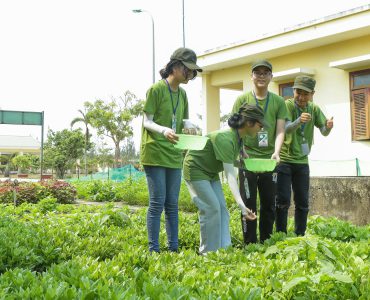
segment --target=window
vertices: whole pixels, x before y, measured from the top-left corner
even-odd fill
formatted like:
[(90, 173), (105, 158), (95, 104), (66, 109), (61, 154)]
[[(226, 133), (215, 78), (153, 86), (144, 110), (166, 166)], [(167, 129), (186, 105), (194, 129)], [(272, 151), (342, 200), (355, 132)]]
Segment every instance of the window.
[(351, 116), (352, 136), (352, 140), (370, 140), (370, 69), (366, 70), (350, 73), (351, 95)]
[(294, 82), (290, 82), (288, 83), (280, 84), (279, 87), (279, 95), (283, 97), (284, 99), (288, 99), (293, 98), (293, 88)]
[(354, 75), (353, 78), (353, 88), (360, 88), (366, 86), (370, 86), (370, 71), (369, 74), (362, 74)]

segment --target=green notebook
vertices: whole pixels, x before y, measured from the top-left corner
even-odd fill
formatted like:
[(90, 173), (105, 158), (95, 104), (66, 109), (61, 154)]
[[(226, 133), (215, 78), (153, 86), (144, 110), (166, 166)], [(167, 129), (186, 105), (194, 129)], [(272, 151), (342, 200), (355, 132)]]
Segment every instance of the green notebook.
[(173, 146), (176, 148), (184, 150), (202, 150), (205, 146), (207, 142), (208, 138), (209, 137), (195, 135), (179, 134), (178, 135), (179, 139), (177, 143)]

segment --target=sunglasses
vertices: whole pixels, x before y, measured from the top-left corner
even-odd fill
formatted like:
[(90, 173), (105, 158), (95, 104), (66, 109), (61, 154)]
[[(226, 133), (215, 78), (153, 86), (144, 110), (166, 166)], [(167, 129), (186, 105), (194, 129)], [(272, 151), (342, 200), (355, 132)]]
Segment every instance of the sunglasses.
[(192, 79), (196, 77), (197, 76), (197, 72), (196, 70), (192, 70), (188, 68), (184, 65), (183, 66), (183, 74), (185, 78), (189, 78)]

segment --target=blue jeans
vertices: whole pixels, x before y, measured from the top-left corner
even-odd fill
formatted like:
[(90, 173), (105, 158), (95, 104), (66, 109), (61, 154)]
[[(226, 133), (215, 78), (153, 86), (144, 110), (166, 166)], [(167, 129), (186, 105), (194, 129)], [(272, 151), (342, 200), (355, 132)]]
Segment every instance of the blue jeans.
[(231, 245), (231, 240), (229, 228), (229, 215), (226, 204), (220, 181), (198, 180), (200, 181), (185, 181), (193, 201), (199, 210), (200, 234), (200, 245), (199, 252), (204, 253), (210, 251), (215, 251), (220, 248), (225, 248)]
[(160, 220), (163, 208), (165, 212), (166, 231), (168, 241), (169, 251), (178, 251), (178, 199), (181, 182), (181, 169), (177, 169), (155, 166), (144, 166), (148, 185), (149, 195), (149, 206), (147, 214), (147, 226), (149, 246), (149, 250), (152, 251), (159, 252), (160, 250), (159, 242)]
[(277, 168), (278, 173), (277, 184), (276, 216), (276, 231), (287, 232), (287, 228), (288, 210), (290, 206), (291, 198), (291, 189), (293, 189), (295, 208), (294, 222), (295, 224), (295, 233), (298, 235), (304, 235), (306, 230), (309, 207), (309, 175), (310, 173), (308, 164), (284, 163), (280, 163)]

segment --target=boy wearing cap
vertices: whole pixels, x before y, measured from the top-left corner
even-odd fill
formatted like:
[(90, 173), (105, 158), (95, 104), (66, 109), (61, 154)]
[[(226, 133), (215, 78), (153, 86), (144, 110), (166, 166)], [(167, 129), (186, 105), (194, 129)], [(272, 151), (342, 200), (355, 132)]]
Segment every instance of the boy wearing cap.
[[(265, 120), (268, 125), (259, 131), (256, 137), (245, 137), (244, 142), (247, 154), (251, 158), (259, 158), (280, 160), (280, 151), (284, 138), (286, 113), (286, 109), (283, 98), (269, 91), (268, 86), (272, 78), (272, 67), (271, 63), (265, 60), (260, 60), (252, 63), (252, 73), (251, 78), (253, 85), (253, 90), (238, 97), (233, 106), (232, 113), (237, 112), (240, 107), (245, 103), (258, 106), (264, 110)], [(239, 171), (239, 186), (243, 201), (247, 207), (254, 211), (257, 211), (257, 188), (259, 193), (260, 203), (260, 208), (259, 229), (261, 242), (269, 238), (272, 233), (275, 215), (276, 177), (276, 172), (268, 172), (256, 173), (241, 169)], [(243, 237), (245, 243), (257, 243), (257, 220), (244, 222), (242, 218)]]
[(333, 117), (329, 121), (318, 106), (312, 102), (316, 81), (312, 78), (308, 76), (298, 76), (295, 80), (293, 88), (294, 94), (294, 98), (285, 101), (288, 113), (288, 117), (286, 125), (286, 134), (280, 155), (281, 161), (277, 168), (278, 173), (277, 188), (276, 213), (276, 231), (287, 232), (287, 222), (291, 196), (291, 189), (293, 189), (295, 208), (295, 233), (302, 236), (305, 234), (309, 207), (309, 172), (308, 155), (312, 146), (314, 131), (314, 127), (319, 128), (322, 135), (327, 136), (333, 127)]
[(140, 153), (140, 161), (144, 168), (147, 180), (149, 193), (149, 206), (147, 214), (147, 228), (150, 251), (159, 252), (160, 248), (159, 242), (160, 220), (162, 212), (164, 209), (169, 250), (178, 251), (178, 198), (181, 181), (181, 173), (183, 157), (183, 152), (172, 146), (178, 139), (177, 133), (182, 133), (183, 119), (188, 119), (188, 102), (186, 92), (179, 84), (186, 84), (203, 70), (196, 64), (197, 56), (193, 50), (186, 48), (179, 48), (172, 54), (168, 63), (160, 72), (162, 79), (150, 87), (146, 95), (146, 101), (144, 107), (142, 133)]

